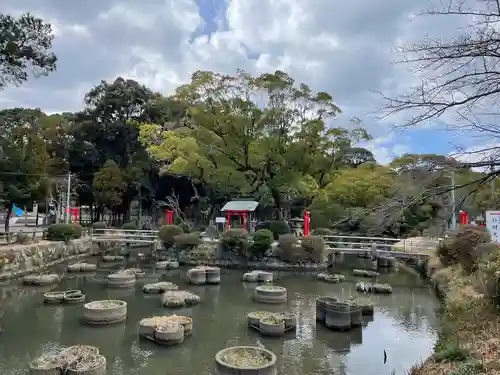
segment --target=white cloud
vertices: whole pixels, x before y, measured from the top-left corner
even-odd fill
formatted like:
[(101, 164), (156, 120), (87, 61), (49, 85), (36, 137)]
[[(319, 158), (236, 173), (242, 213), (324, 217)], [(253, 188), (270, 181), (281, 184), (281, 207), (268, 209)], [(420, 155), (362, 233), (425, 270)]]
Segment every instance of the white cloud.
[[(379, 0), (370, 2), (355, 0), (346, 3), (318, 0), (227, 0), (225, 9), (216, 13), (214, 20), (203, 19), (202, 15), (209, 12), (199, 9), (195, 0), (116, 0), (104, 2), (94, 1), (54, 5), (50, 0), (4, 0), (0, 6), (0, 12), (34, 12), (54, 23), (57, 33), (54, 49), (59, 58), (58, 71), (47, 78), (29, 81), (24, 90), (11, 87), (0, 94), (0, 106), (30, 106), (50, 110), (74, 110), (82, 105), (82, 88), (89, 88), (103, 79), (113, 79), (119, 75), (136, 79), (155, 89), (167, 94), (190, 78), (191, 73), (197, 70), (211, 70), (233, 74), (239, 67), (255, 74), (278, 69), (284, 70), (298, 81), (308, 83), (313, 89), (328, 91), (348, 116), (358, 116), (376, 139), (369, 144), (380, 162), (387, 162), (392, 156), (401, 154), (408, 146), (405, 142), (392, 145), (383, 140), (388, 131), (388, 124), (377, 122), (365, 115), (377, 107), (377, 97), (369, 90), (385, 90), (396, 91), (406, 86), (416, 75), (390, 63), (394, 58), (390, 51), (397, 41), (416, 39), (427, 33), (438, 33), (447, 27), (440, 22), (409, 20), (416, 11), (426, 7), (428, 0)], [(200, 35), (200, 30), (206, 30), (210, 23), (217, 27), (208, 35)], [(199, 2), (212, 7), (213, 2)]]

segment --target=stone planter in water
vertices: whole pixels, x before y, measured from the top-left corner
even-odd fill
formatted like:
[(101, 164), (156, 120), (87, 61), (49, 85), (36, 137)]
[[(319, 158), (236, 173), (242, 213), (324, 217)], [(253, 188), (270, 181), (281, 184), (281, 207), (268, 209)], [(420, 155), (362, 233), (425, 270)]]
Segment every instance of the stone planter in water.
[(247, 313), (248, 324), (252, 326), (259, 327), (259, 323), (262, 318), (270, 317), (273, 313), (265, 311), (258, 311), (256, 312), (252, 312), (248, 314)]
[(67, 269), (68, 272), (92, 272), (97, 270), (97, 266), (95, 264), (83, 263), (76, 263), (68, 266)]
[(179, 268), (179, 263), (175, 261), (158, 261), (160, 262), (156, 262), (155, 267), (158, 269), (175, 269)]
[(63, 302), (69, 304), (74, 304), (81, 303), (85, 301), (85, 296), (80, 290), (78, 293), (74, 292), (75, 293), (69, 293), (65, 292)]
[(109, 287), (118, 288), (132, 288), (134, 287), (136, 282), (136, 277), (134, 273), (122, 271), (117, 273), (111, 274), (107, 276), (107, 284)]
[(91, 324), (108, 324), (117, 323), (122, 321), (126, 319), (127, 313), (127, 304), (125, 301), (115, 300), (104, 300), (100, 301), (95, 301), (84, 304), (84, 322)]
[(35, 276), (31, 275), (23, 277), (23, 282), (24, 284), (41, 286), (42, 285), (49, 285), (57, 283), (60, 280), (59, 275), (55, 274), (50, 274), (46, 275), (41, 275)]
[(393, 291), (391, 286), (387, 284), (374, 284), (373, 287), (374, 292), (380, 294), (391, 294)]
[[(351, 319), (350, 310), (351, 306), (347, 303), (343, 302), (334, 302), (325, 304), (325, 327), (336, 330), (347, 330), (351, 328)], [(361, 312), (361, 310), (358, 311)]]
[(184, 339), (184, 327), (178, 322), (168, 322), (161, 324), (155, 329), (154, 336), (155, 339), (161, 342), (172, 344), (181, 344)]
[(156, 282), (158, 283), (145, 284), (142, 289), (144, 293), (162, 293), (166, 291), (173, 290), (178, 290), (178, 286), (176, 284), (169, 282)]
[(107, 363), (105, 357), (99, 354), (85, 357), (80, 361), (76, 361), (68, 366), (65, 373), (67, 375), (106, 375), (106, 365)]
[(360, 327), (362, 324), (362, 306), (356, 303), (352, 303), (351, 302), (349, 311), (350, 317), (351, 327)]
[(104, 262), (121, 262), (125, 260), (126, 259), (122, 256), (105, 255), (100, 259)]
[(206, 284), (220, 284), (220, 268), (216, 267), (207, 267), (205, 268), (206, 280)]
[(279, 318), (275, 315), (270, 315), (272, 316), (262, 318), (259, 322), (258, 326), (261, 333), (266, 335), (273, 336), (280, 336), (284, 335), (285, 331), (285, 321)]
[(58, 303), (62, 303), (62, 302), (64, 298), (64, 292), (48, 292), (44, 294), (44, 303), (51, 304)]
[(371, 278), (379, 276), (379, 273), (374, 271), (368, 270), (358, 269), (354, 269), (353, 271), (353, 275), (355, 276), (362, 277), (366, 277)]
[(337, 299), (333, 297), (320, 297), (316, 299), (316, 321), (325, 322), (325, 307), (327, 303), (332, 303), (337, 302)]
[(234, 347), (229, 347), (218, 352), (215, 357), (215, 375), (277, 375), (277, 368), (276, 364), (277, 358), (273, 352), (263, 348), (248, 346), (238, 346)]
[(251, 272), (247, 273), (244, 273), (242, 277), (242, 281), (247, 282), (258, 282), (258, 274)]
[(285, 303), (287, 299), (287, 291), (284, 287), (269, 285), (264, 285), (255, 287), (254, 295), (254, 299), (259, 302), (268, 303)]
[(285, 329), (291, 329), (296, 327), (297, 323), (297, 319), (296, 315), (293, 314), (288, 312), (281, 312), (274, 314), (274, 315), (285, 322)]
[(258, 274), (258, 281), (263, 282), (269, 282), (267, 283), (273, 282), (273, 274), (270, 272), (260, 271)]
[(193, 268), (188, 271), (186, 275), (189, 283), (195, 285), (201, 285), (206, 283), (206, 272), (204, 268)]

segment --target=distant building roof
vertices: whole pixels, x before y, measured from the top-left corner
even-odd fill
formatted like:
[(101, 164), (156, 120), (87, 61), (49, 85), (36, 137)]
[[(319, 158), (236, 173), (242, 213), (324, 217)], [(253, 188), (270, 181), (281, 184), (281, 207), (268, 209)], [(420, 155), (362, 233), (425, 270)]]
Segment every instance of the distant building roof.
[(259, 203), (256, 201), (246, 201), (240, 200), (242, 201), (230, 201), (225, 204), (221, 210), (222, 211), (245, 211), (254, 212), (257, 207)]

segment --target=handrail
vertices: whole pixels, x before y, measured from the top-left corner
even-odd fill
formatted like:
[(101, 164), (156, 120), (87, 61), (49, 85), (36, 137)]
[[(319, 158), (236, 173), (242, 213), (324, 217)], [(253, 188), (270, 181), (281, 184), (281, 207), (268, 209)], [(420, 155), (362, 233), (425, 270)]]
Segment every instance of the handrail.
[(327, 238), (332, 238), (347, 239), (351, 238), (356, 239), (362, 239), (376, 241), (374, 240), (391, 241), (398, 242), (404, 240), (400, 238), (395, 238), (373, 237), (353, 236), (330, 235), (321, 235), (322, 237)]
[(397, 244), (391, 244), (371, 243), (349, 242), (341, 242), (329, 241), (325, 241), (325, 244), (332, 245), (361, 245), (367, 247), (374, 245), (377, 247), (388, 247), (395, 248), (393, 247), (400, 248), (405, 248), (409, 246), (420, 248), (428, 248), (433, 246), (426, 246), (421, 244), (409, 245), (398, 246)]
[(158, 233), (158, 230), (132, 230), (126, 229), (108, 228), (96, 228), (91, 231), (96, 232), (116, 232), (120, 233), (122, 232), (134, 234), (132, 233), (138, 233), (138, 234), (147, 232), (148, 233)]

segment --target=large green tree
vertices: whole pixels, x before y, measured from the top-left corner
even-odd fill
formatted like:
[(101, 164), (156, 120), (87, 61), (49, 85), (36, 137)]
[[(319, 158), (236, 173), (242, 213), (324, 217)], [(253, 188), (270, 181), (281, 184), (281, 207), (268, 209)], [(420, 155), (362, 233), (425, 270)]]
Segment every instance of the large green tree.
[(50, 157), (47, 151), (47, 146), (38, 123), (39, 118), (44, 114), (37, 110), (30, 110), (15, 109), (0, 111), (0, 198), (7, 212), (5, 222), (5, 228), (7, 232), (13, 204), (20, 206), (29, 204), (40, 195), (40, 191), (46, 184), (48, 177), (48, 172)]
[(295, 196), (315, 194), (321, 184), (325, 185), (330, 177), (330, 172), (341, 160), (341, 152), (351, 146), (351, 140), (369, 137), (360, 128), (350, 132), (342, 128), (328, 127), (327, 122), (335, 118), (340, 112), (329, 94), (323, 92), (315, 93), (305, 84), (297, 85), (291, 77), (280, 71), (255, 77), (243, 71), (231, 76), (205, 71), (198, 71), (193, 74), (191, 82), (178, 88), (173, 100), (188, 108), (181, 126), (173, 127), (160, 124), (146, 124), (141, 127), (141, 139), (155, 159), (161, 162), (164, 169), (189, 175), (211, 186), (218, 194), (233, 196), (239, 195), (256, 197), (263, 202), (272, 202), (280, 215), (283, 201)]
[(0, 14), (0, 90), (4, 89), (8, 84), (20, 85), (28, 80), (28, 72), (30, 68), (35, 76), (47, 75), (51, 72), (55, 71), (57, 58), (51, 51), (54, 35), (51, 25), (36, 17), (28, 13), (16, 18), (10, 15)]
[(143, 189), (147, 197), (154, 193), (151, 182), (156, 170), (147, 153), (137, 139), (139, 132), (135, 122), (156, 121), (160, 123), (169, 123), (169, 119), (176, 118), (178, 111), (165, 98), (133, 80), (127, 80), (119, 77), (112, 82), (103, 81), (88, 92), (85, 97), (86, 108), (73, 116), (71, 129), (72, 145), (69, 156), (71, 170), (76, 173), (79, 181), (78, 190), (80, 204), (92, 205), (95, 198), (93, 186), (94, 174), (109, 160), (114, 161), (120, 170), (123, 180), (126, 185), (122, 192), (120, 204), (113, 204), (113, 210), (118, 211), (125, 220), (129, 212), (130, 204)]

